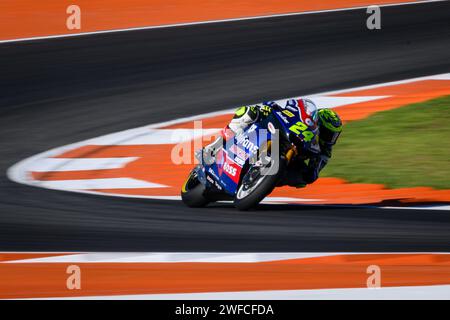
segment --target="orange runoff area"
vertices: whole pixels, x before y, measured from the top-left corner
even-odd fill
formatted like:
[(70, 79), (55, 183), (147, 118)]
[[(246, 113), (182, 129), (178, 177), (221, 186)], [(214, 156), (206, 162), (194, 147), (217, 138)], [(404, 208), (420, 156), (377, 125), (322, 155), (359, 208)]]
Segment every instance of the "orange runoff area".
[[(373, 1), (361, 0), (237, 0), (125, 0), (32, 0), (1, 0), (0, 5), (0, 40), (9, 40), (14, 39), (67, 34), (163, 25), (260, 16), (299, 12), (334, 9), (384, 4), (412, 2), (405, 0), (377, 0)], [(68, 30), (66, 22), (69, 15), (66, 11), (68, 6), (76, 4), (81, 8), (81, 29)]]
[(142, 294), (254, 291), (259, 290), (291, 290), (347, 288), (365, 288), (371, 274), (367, 271), (369, 266), (376, 265), (381, 269), (381, 287), (446, 285), (450, 284), (450, 254), (344, 254), (343, 255), (264, 262), (246, 263), (196, 263), (192, 262), (164, 263), (74, 263), (81, 269), (81, 290), (68, 290), (66, 284), (69, 276), (66, 271), (70, 263), (0, 263), (0, 298), (29, 298)]

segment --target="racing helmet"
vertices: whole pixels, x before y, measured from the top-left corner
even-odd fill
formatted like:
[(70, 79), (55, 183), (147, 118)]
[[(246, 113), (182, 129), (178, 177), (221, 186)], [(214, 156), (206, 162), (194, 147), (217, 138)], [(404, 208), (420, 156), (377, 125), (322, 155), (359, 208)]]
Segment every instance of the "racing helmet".
[(318, 111), (319, 136), (320, 142), (329, 145), (334, 145), (336, 142), (342, 130), (342, 122), (340, 118), (336, 112), (330, 109), (325, 108)]

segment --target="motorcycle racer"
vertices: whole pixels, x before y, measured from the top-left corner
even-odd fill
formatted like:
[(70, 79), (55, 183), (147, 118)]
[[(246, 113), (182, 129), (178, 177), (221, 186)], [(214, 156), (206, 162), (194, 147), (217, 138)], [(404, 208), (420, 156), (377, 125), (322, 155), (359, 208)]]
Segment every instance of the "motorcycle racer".
[(289, 99), (284, 107), (279, 106), (276, 102), (270, 101), (255, 105), (243, 106), (237, 109), (230, 123), (223, 129), (220, 137), (203, 149), (203, 159), (213, 159), (218, 150), (223, 146), (223, 142), (229, 140), (233, 135), (238, 136), (249, 126), (265, 117), (267, 117), (273, 108), (281, 110), (287, 109), (298, 108), (302, 121), (314, 132), (318, 133), (318, 139), (313, 140), (313, 143), (305, 144), (298, 154), (290, 163), (288, 168), (277, 186), (286, 185), (301, 188), (316, 181), (319, 176), (320, 171), (326, 166), (332, 154), (332, 148), (336, 143), (342, 130), (342, 122), (337, 113), (330, 109), (322, 109), (318, 110), (315, 104), (309, 99)]

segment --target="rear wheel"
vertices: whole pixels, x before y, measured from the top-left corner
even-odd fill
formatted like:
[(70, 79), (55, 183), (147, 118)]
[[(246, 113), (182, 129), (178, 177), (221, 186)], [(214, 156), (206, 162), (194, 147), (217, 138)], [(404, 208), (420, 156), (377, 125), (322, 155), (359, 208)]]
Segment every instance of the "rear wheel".
[(197, 173), (195, 169), (192, 170), (187, 179), (182, 187), (181, 194), (182, 200), (187, 206), (192, 207), (203, 207), (207, 205), (209, 201), (204, 195), (205, 187), (198, 179)]

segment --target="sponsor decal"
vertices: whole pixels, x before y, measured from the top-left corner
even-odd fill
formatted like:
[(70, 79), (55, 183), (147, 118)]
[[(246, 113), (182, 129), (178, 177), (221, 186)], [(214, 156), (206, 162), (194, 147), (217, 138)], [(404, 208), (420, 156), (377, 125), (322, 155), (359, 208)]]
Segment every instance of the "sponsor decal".
[(237, 168), (231, 165), (230, 164), (229, 162), (225, 162), (223, 166), (223, 169), (227, 175), (231, 177), (235, 177), (237, 173)]
[(242, 142), (242, 146), (249, 150), (252, 153), (254, 153), (260, 148), (248, 139), (246, 139)]
[(297, 112), (298, 111), (295, 107), (287, 105), (286, 108), (287, 109), (293, 112)]
[(236, 157), (235, 156), (234, 161), (241, 166), (244, 166), (245, 162), (246, 161), (238, 157)]
[(217, 189), (221, 191), (222, 190), (223, 190), (222, 186), (216, 181), (214, 181), (214, 184)]
[(283, 110), (282, 112), (289, 117), (294, 117), (295, 115), (291, 112), (288, 110)]
[(226, 159), (221, 169), (231, 180), (237, 184), (239, 182), (239, 178), (241, 170), (241, 167), (230, 158), (226, 155)]
[(211, 167), (208, 169), (208, 173), (212, 175), (215, 179), (219, 180), (219, 178)]
[(236, 145), (234, 144), (229, 148), (230, 152), (231, 152), (240, 158), (240, 160), (246, 161), (248, 157), (247, 153)]
[(207, 179), (213, 186), (219, 190), (222, 190), (223, 189), (221, 185), (217, 182), (218, 181), (213, 179), (213, 178), (210, 177), (212, 176), (207, 175)]
[(282, 119), (284, 123), (288, 124), (289, 122), (290, 121), (286, 118), (285, 114), (284, 116), (281, 112), (276, 112), (277, 115)]
[(249, 140), (249, 137), (244, 135), (240, 135), (237, 139), (237, 144), (242, 146), (246, 149), (250, 151), (248, 152), (254, 153), (260, 148), (255, 144)]

